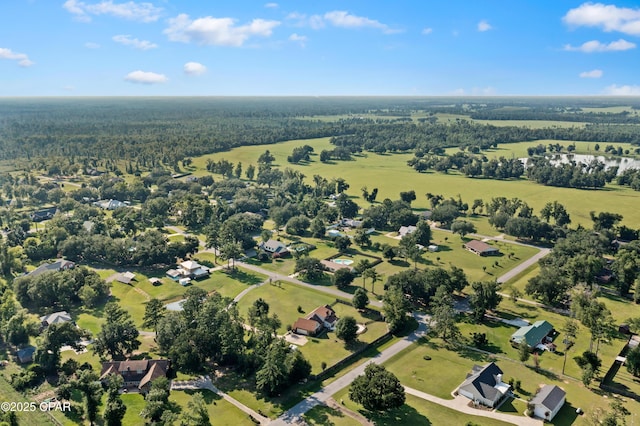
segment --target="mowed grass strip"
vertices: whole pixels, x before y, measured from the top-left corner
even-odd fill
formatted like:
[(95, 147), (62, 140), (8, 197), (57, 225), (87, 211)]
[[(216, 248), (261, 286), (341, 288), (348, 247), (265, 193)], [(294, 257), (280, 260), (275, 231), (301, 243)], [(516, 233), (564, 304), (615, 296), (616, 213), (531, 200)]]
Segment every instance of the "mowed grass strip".
[(480, 426), (505, 426), (511, 424), (504, 422), (484, 417), (473, 416), (453, 410), (419, 398), (411, 395), (406, 395), (406, 403), (400, 408), (381, 413), (377, 413), (366, 411), (362, 406), (351, 401), (348, 396), (348, 387), (337, 393), (333, 396), (335, 400), (343, 402), (346, 407), (354, 411), (359, 412), (379, 426), (416, 425), (457, 425), (472, 424)]

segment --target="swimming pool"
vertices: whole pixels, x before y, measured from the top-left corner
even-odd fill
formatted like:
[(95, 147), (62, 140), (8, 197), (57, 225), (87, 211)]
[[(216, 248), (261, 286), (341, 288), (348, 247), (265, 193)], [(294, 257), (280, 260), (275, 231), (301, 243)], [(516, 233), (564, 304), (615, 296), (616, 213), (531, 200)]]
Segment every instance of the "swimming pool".
[(332, 262), (339, 264), (346, 265), (350, 265), (354, 263), (354, 261), (349, 259), (333, 259)]

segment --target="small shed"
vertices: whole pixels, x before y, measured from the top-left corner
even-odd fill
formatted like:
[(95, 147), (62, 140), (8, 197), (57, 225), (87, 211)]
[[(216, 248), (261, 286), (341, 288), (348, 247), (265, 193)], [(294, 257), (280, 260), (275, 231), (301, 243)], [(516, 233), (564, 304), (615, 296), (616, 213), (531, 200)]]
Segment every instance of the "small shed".
[(156, 277), (153, 277), (149, 279), (149, 281), (150, 283), (155, 286), (163, 284), (161, 279)]
[(178, 283), (183, 286), (187, 286), (190, 285), (191, 281), (191, 279), (189, 278), (182, 278), (178, 280)]
[(439, 250), (439, 246), (434, 244), (432, 244), (428, 246), (428, 251), (431, 252), (438, 252)]
[(566, 399), (566, 392), (557, 386), (553, 385), (544, 385), (530, 402), (530, 404), (534, 406), (534, 415), (547, 421), (551, 421), (563, 406)]

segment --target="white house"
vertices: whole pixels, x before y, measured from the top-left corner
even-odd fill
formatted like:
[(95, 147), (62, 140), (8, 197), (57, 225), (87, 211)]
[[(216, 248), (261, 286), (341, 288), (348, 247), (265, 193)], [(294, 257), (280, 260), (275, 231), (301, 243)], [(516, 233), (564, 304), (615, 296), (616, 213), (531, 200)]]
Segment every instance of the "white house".
[(557, 386), (555, 385), (544, 385), (530, 402), (534, 407), (534, 416), (541, 418), (547, 421), (551, 421), (563, 406), (566, 400), (566, 392)]
[(483, 366), (474, 365), (473, 369), (464, 382), (458, 387), (458, 393), (470, 399), (475, 403), (483, 405), (494, 408), (498, 403), (507, 393), (510, 388), (510, 386), (502, 381), (503, 371), (493, 362)]
[(416, 231), (416, 226), (411, 225), (409, 226), (401, 226), (398, 232), (399, 237), (403, 237), (407, 235), (409, 235)]

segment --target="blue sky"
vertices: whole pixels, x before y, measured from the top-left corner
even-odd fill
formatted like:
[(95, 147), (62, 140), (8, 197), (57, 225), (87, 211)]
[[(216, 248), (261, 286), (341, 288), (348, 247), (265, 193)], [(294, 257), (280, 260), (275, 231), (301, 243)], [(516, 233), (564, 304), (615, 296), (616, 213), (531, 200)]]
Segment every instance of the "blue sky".
[(563, 0), (483, 0), (309, 1), (302, 0), (264, 1), (162, 0), (140, 1), (110, 0), (1, 0), (0, 5), (0, 96), (213, 95), (640, 95), (640, 2), (599, 3)]

